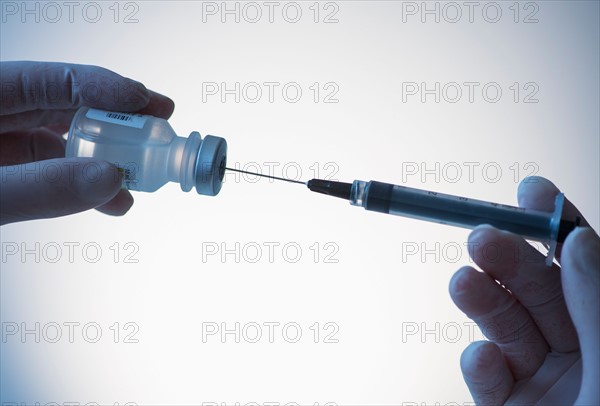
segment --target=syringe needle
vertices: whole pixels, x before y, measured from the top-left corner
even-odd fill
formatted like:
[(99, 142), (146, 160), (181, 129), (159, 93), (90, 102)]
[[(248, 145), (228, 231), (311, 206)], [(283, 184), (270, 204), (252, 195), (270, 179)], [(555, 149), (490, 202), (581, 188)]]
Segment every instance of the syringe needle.
[(247, 174), (251, 175), (264, 177), (272, 179), (280, 180), (292, 183), (295, 183), (304, 185), (308, 184), (305, 182), (291, 179), (274, 176), (266, 175), (259, 173), (250, 172), (242, 170), (231, 168), (226, 167), (225, 169), (231, 171)]

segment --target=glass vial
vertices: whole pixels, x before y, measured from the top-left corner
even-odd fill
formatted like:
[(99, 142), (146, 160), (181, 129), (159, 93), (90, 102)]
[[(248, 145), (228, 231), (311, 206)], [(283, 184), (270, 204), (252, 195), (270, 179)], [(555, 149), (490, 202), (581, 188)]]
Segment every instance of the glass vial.
[(188, 138), (177, 136), (166, 120), (148, 115), (104, 111), (83, 106), (76, 112), (69, 131), (66, 149), (66, 157), (93, 157), (107, 161), (117, 166), (123, 174), (123, 187), (137, 191), (154, 192), (169, 181), (180, 183), (182, 191), (189, 192), (194, 185), (199, 194), (211, 196), (217, 195), (221, 189), (226, 163), (227, 144), (224, 138), (208, 135), (202, 139), (198, 132), (192, 132)]

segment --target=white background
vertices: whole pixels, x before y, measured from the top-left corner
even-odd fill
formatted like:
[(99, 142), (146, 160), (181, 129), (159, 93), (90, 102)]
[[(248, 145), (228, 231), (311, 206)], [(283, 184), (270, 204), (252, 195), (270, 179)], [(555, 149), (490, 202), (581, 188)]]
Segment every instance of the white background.
[[(54, 345), (44, 338), (11, 336), (2, 342), (0, 391), (4, 402), (77, 402), (198, 405), (204, 402), (372, 405), (467, 403), (471, 400), (460, 373), (459, 356), (465, 345), (482, 336), (453, 304), (446, 290), (453, 271), (470, 262), (464, 245), (469, 231), (368, 212), (309, 192), (301, 186), (228, 174), (222, 192), (213, 198), (183, 192), (173, 183), (153, 194), (135, 193), (135, 205), (124, 218), (111, 218), (93, 211), (64, 218), (3, 226), (1, 243), (16, 243), (41, 254), (2, 258), (1, 321), (30, 327), (62, 325), (63, 338)], [(471, 17), (464, 3), (427, 2), (427, 8), (439, 10), (439, 24), (431, 14), (421, 15), (422, 2), (373, 1), (297, 2), (302, 14), (294, 24), (296, 6), (278, 2), (270, 23), (267, 5), (257, 2), (263, 17), (254, 23), (256, 7), (229, 1), (225, 7), (239, 10), (239, 23), (233, 14), (221, 15), (224, 3), (139, 1), (130, 3), (78, 2), (70, 23), (68, 9), (60, 1), (61, 19), (39, 2), (39, 22), (21, 9), (13, 16), (3, 10), (0, 42), (1, 60), (60, 61), (100, 65), (137, 80), (175, 100), (176, 109), (169, 122), (181, 137), (195, 130), (227, 138), (230, 166), (267, 172), (272, 164), (276, 175), (305, 180), (330, 175), (344, 181), (372, 179), (515, 205), (518, 182), (531, 173), (552, 179), (583, 212), (597, 232), (599, 221), (599, 59), (598, 2), (479, 2)], [(462, 98), (452, 104), (453, 93), (427, 96), (403, 94), (407, 82), (421, 84), (478, 82), (472, 103), (464, 85)], [(262, 98), (254, 104), (246, 96), (202, 94), (209, 82), (232, 89), (236, 84), (280, 82), (270, 103), (265, 85)], [(235, 335), (201, 337), (209, 322), (233, 328), (239, 326), (264, 325), (259, 343), (235, 342)], [(97, 323), (103, 331), (99, 343), (89, 343), (80, 328), (87, 323)], [(481, 93), (485, 83), (496, 83), (503, 92), (498, 102), (488, 102)], [(285, 83), (298, 84), (303, 96), (294, 104), (280, 93)], [(281, 332), (285, 323), (297, 323), (303, 331), (296, 344)], [(329, 81), (337, 88), (336, 103), (323, 103)], [(126, 322), (134, 323), (136, 343), (125, 343)], [(62, 246), (62, 257), (55, 264), (47, 260), (50, 248)], [(280, 323), (270, 344), (266, 323)], [(67, 322), (80, 323), (70, 344)], [(535, 87), (537, 103), (524, 103), (525, 96)], [(521, 89), (516, 103), (511, 88), (516, 81)], [(310, 88), (316, 81), (321, 89), (318, 99)], [(318, 344), (310, 327), (319, 322)], [(333, 329), (337, 343), (323, 342)], [(67, 244), (77, 242), (71, 262)], [(114, 343), (114, 323), (119, 322), (118, 343)], [(103, 251), (92, 264), (96, 246)], [(329, 13), (337, 22), (323, 23)], [(262, 256), (253, 264), (259, 246)], [(215, 15), (202, 12), (218, 7)], [(269, 259), (268, 243), (275, 248)], [(211, 256), (208, 247), (220, 250)]]

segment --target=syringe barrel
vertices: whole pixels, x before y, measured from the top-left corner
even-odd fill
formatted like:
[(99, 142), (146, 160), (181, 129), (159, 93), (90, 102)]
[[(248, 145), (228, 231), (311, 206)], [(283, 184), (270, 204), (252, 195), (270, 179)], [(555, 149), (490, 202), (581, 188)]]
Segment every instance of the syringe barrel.
[(518, 234), (528, 239), (549, 243), (558, 239), (560, 224), (560, 217), (556, 213), (539, 211), (473, 199), (373, 181), (368, 182), (360, 181), (354, 181), (352, 191), (351, 204), (361, 206), (368, 210), (467, 228), (473, 228), (481, 224), (488, 224), (500, 229)]

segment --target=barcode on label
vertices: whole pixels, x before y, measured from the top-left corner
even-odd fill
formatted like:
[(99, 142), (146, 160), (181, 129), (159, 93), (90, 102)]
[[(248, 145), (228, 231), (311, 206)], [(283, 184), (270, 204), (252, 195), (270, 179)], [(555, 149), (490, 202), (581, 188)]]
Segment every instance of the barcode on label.
[(131, 121), (132, 119), (131, 115), (121, 114), (117, 113), (107, 112), (106, 115), (106, 117), (119, 120), (126, 121)]
[(124, 126), (137, 128), (142, 129), (148, 117), (148, 116), (138, 114), (134, 114), (115, 112), (104, 111), (95, 109), (89, 109), (86, 114), (86, 117), (92, 119), (104, 122), (116, 124)]

